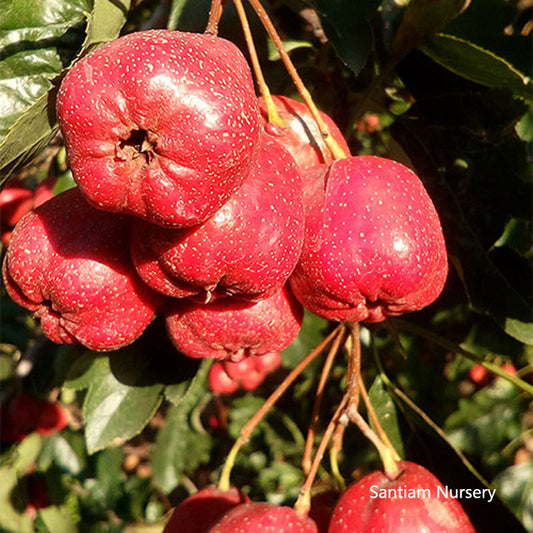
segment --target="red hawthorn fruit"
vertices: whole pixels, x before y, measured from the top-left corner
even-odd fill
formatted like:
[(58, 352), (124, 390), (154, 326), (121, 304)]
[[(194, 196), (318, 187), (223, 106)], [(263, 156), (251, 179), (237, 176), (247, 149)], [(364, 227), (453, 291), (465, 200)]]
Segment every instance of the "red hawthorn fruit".
[(237, 362), (251, 355), (260, 355), (275, 351), (281, 351), (298, 335), (303, 319), (303, 308), (294, 297), (289, 287), (285, 286), (271, 297), (252, 303), (232, 298), (223, 298), (208, 304), (200, 304), (186, 299), (171, 301), (165, 311), (169, 337), (178, 350), (189, 357), (200, 358), (208, 357), (218, 360), (229, 360)]
[(270, 352), (254, 358), (254, 364), (256, 369), (266, 374), (270, 374), (282, 366), (282, 356), (280, 352)]
[(481, 388), (489, 384), (493, 379), (493, 374), (481, 364), (474, 364), (469, 370), (468, 376), (471, 381), (476, 385)]
[(413, 171), (398, 162), (376, 156), (360, 156), (336, 161), (330, 166), (325, 179), (325, 187), (316, 186), (307, 197), (306, 222), (306, 234), (301, 258), (289, 282), (296, 296), (308, 310), (324, 318), (336, 321), (379, 322), (387, 317), (418, 310), (432, 303), (442, 291), (448, 271), (445, 243), (437, 212), (423, 184)]
[(319, 493), (311, 498), (311, 507), (309, 511), (309, 516), (316, 523), (319, 533), (328, 533), (328, 529), (332, 514), (339, 498), (339, 494), (336, 491), (331, 490)]
[(317, 525), (308, 517), (300, 517), (293, 508), (261, 502), (252, 502), (239, 505), (224, 515), (209, 531), (209, 533), (269, 533), (273, 532), (278, 533), (318, 533)]
[(211, 367), (208, 374), (208, 384), (212, 392), (222, 394), (230, 395), (235, 393), (239, 387), (239, 382), (231, 377), (227, 372), (221, 361), (215, 361)]
[(0, 411), (0, 440), (7, 442), (19, 442), (36, 429), (38, 419), (41, 407), (39, 400), (27, 394), (20, 394), (9, 399), (2, 407)]
[(59, 403), (53, 403), (45, 401), (41, 401), (39, 407), (39, 413), (37, 418), (36, 429), (37, 433), (43, 436), (50, 435), (59, 432), (67, 426), (67, 417), (65, 412)]
[(7, 246), (13, 229), (17, 222), (32, 208), (33, 200), (33, 194), (20, 179), (17, 178), (8, 180), (0, 193), (0, 225), (1, 239), (3, 244)]
[(265, 373), (256, 368), (255, 360), (263, 356), (255, 356), (246, 358), (238, 362), (226, 361), (222, 363), (228, 375), (244, 389), (248, 391), (253, 391), (262, 383), (266, 375)]
[(210, 218), (197, 227), (173, 230), (159, 227), (140, 220), (134, 222), (132, 234), (132, 255), (137, 271), (148, 285), (165, 295), (175, 297), (198, 296), (198, 300), (210, 301), (215, 297), (234, 295), (251, 300), (264, 299), (279, 290), (293, 271), (300, 255), (304, 234), (304, 209), (301, 179), (293, 158), (280, 144), (264, 137), (261, 142), (257, 163), (238, 191)]
[(459, 502), (454, 498), (445, 496), (446, 489), (434, 475), (422, 466), (408, 461), (399, 462), (401, 473), (391, 481), (382, 471), (374, 471), (350, 486), (341, 497), (332, 515), (328, 533), (350, 533), (371, 531), (377, 533), (411, 533), (415, 532), (434, 533), (475, 533), (474, 528)]
[[(289, 150), (299, 167), (303, 170), (310, 167), (322, 164), (329, 164), (333, 162), (333, 158), (324, 141), (321, 133), (307, 106), (303, 103), (285, 96), (273, 95), (273, 99), (280, 116), (287, 126), (281, 127), (268, 122), (268, 113), (263, 97), (258, 97), (259, 105), (265, 125), (265, 131)], [(328, 128), (330, 133), (347, 155), (351, 153), (343, 135), (333, 120), (325, 112), (320, 112), (322, 118)]]
[(46, 336), (56, 343), (79, 343), (92, 350), (101, 351), (115, 350), (129, 344), (139, 337), (151, 321), (160, 297), (140, 280), (133, 266), (129, 252), (130, 230), (130, 217), (99, 211), (90, 206), (77, 189), (70, 189), (46, 202), (19, 221), (13, 233), (3, 265), (3, 273), (6, 289), (15, 302), (28, 309), (39, 319)]
[(186, 499), (174, 509), (172, 516), (166, 525), (162, 533), (207, 533), (214, 524), (227, 512), (239, 505), (251, 501), (240, 490), (235, 487), (230, 487), (229, 491), (221, 491), (215, 486), (209, 486), (192, 495)]
[(262, 125), (250, 70), (244, 56), (233, 43), (216, 36), (167, 30), (146, 30), (125, 35), (86, 55), (73, 66), (62, 81), (57, 100), (57, 114), (74, 178), (93, 205), (105, 210), (133, 214), (160, 225), (170, 227), (192, 226), (208, 218), (236, 191), (254, 164)]
[(28, 476), (28, 502), (26, 507), (26, 511), (32, 520), (36, 519), (38, 509), (42, 509), (50, 506), (51, 504), (45, 477), (42, 474), (34, 473)]

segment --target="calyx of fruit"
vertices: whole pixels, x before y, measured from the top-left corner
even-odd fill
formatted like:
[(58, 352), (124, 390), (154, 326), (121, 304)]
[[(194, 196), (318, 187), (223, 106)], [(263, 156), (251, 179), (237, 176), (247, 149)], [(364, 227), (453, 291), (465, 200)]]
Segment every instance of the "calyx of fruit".
[(238, 506), (224, 515), (209, 531), (209, 533), (265, 533), (269, 532), (284, 533), (318, 533), (318, 530), (313, 520), (307, 517), (300, 517), (293, 508), (284, 506), (278, 506), (273, 504), (261, 502), (253, 502), (244, 504)]
[(459, 502), (454, 498), (446, 496), (445, 487), (432, 473), (420, 465), (407, 461), (400, 461), (398, 465), (401, 473), (392, 481), (382, 471), (374, 471), (350, 486), (341, 497), (332, 515), (328, 533), (348, 533), (370, 531), (381, 533), (393, 531), (397, 533), (409, 533), (423, 531), (429, 533), (475, 533), (474, 528)]
[(297, 167), (289, 153), (278, 143), (263, 136), (257, 162), (239, 190), (209, 219), (196, 227), (171, 230), (139, 220), (134, 222), (132, 236), (132, 256), (137, 270), (146, 283), (163, 294), (174, 297), (197, 296), (199, 300), (209, 301), (218, 296), (235, 295), (249, 299), (267, 298), (282, 287), (294, 269), (300, 255), (304, 234), (304, 209), (301, 179)]
[(259, 355), (282, 350), (298, 335), (303, 319), (303, 308), (294, 297), (289, 287), (286, 286), (269, 298), (255, 302), (242, 301), (235, 298), (223, 298), (207, 304), (202, 304), (186, 299), (177, 299), (169, 303), (165, 312), (168, 332), (171, 340), (179, 351), (190, 357), (199, 358), (209, 358), (238, 362), (251, 355)]
[(211, 35), (165, 30), (147, 30), (126, 35), (109, 43), (86, 55), (73, 66), (62, 81), (57, 102), (57, 114), (74, 178), (92, 204), (105, 210), (133, 214), (160, 225), (172, 227), (190, 226), (205, 220), (218, 209), (241, 184), (255, 161), (261, 123), (250, 70), (243, 55), (233, 43)]
[(238, 505), (251, 501), (237, 487), (230, 487), (227, 491), (223, 491), (212, 485), (201, 490), (187, 498), (175, 508), (170, 519), (165, 526), (163, 533), (207, 533), (214, 524), (226, 513)]
[(55, 343), (81, 344), (92, 350), (101, 351), (115, 350), (129, 344), (139, 337), (151, 321), (160, 298), (158, 294), (143, 283), (134, 269), (129, 252), (131, 217), (104, 212), (94, 208), (88, 204), (76, 187), (56, 196), (22, 218), (15, 228), (3, 264), (3, 276), (7, 291), (15, 302), (31, 311), (35, 317), (40, 319), (44, 333)]
[(443, 289), (448, 270), (445, 243), (439, 219), (433, 203), (419, 178), (408, 167), (389, 159), (372, 156), (360, 156), (336, 161), (330, 165), (322, 187), (319, 183), (307, 197), (306, 234), (301, 258), (290, 280), (294, 293), (307, 309), (329, 320), (378, 322), (390, 316), (421, 309), (434, 301)]

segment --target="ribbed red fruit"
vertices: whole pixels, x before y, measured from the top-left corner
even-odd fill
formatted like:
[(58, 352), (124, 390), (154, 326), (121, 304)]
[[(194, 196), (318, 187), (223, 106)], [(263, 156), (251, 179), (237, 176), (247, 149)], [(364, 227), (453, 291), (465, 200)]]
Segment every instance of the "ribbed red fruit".
[(319, 533), (316, 525), (310, 518), (298, 516), (293, 508), (260, 502), (253, 502), (238, 506), (224, 515), (215, 526), (210, 529), (208, 533)]
[(148, 30), (125, 35), (86, 55), (74, 65), (63, 79), (58, 96), (57, 114), (74, 178), (92, 204), (102, 209), (133, 214), (163, 226), (176, 227), (190, 226), (205, 220), (218, 209), (241, 184), (255, 160), (261, 124), (251, 73), (243, 55), (233, 43), (211, 35), (165, 30)]
[(51, 199), (21, 219), (13, 232), (3, 265), (3, 273), (6, 289), (15, 302), (28, 309), (39, 319), (46, 336), (56, 343), (79, 343), (92, 350), (101, 351), (115, 350), (129, 344), (138, 338), (151, 321), (160, 298), (158, 294), (143, 283), (135, 271), (129, 252), (131, 218), (95, 209), (88, 204), (78, 189), (71, 189)]
[(267, 298), (282, 287), (294, 269), (300, 255), (304, 234), (304, 209), (301, 179), (293, 158), (280, 144), (264, 137), (261, 142), (257, 163), (238, 191), (211, 217), (199, 226), (175, 230), (162, 228), (140, 220), (134, 223), (132, 235), (132, 256), (139, 274), (151, 287), (168, 296), (179, 298), (193, 295), (207, 302), (216, 297), (234, 295), (249, 299)]
[(420, 180), (413, 171), (398, 162), (376, 156), (360, 156), (336, 161), (331, 164), (323, 182), (316, 180), (314, 189), (307, 195), (306, 234), (301, 258), (290, 280), (294, 293), (307, 309), (328, 320), (379, 322), (387, 317), (421, 309), (434, 301), (442, 291), (448, 271), (445, 243), (439, 218), (431, 199)]
[(328, 533), (352, 533), (356, 532), (393, 533), (475, 533), (474, 528), (459, 502), (454, 498), (446, 496), (446, 487), (430, 472), (420, 465), (406, 461), (399, 462), (401, 472), (396, 479), (390, 480), (382, 471), (374, 471), (349, 487), (341, 497), (334, 510), (329, 527)]
[(208, 304), (201, 304), (185, 299), (172, 301), (165, 311), (168, 331), (171, 340), (180, 352), (190, 357), (199, 358), (211, 358), (219, 360), (230, 360), (237, 362), (251, 355), (259, 355), (282, 350), (298, 335), (303, 318), (303, 309), (288, 287), (286, 286), (270, 297), (258, 302), (251, 303), (232, 298), (223, 298)]

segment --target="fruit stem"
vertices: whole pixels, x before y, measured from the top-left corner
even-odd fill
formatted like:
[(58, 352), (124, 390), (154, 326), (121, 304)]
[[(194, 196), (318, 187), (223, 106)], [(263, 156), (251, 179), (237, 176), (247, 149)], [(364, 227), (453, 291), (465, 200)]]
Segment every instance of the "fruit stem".
[(311, 489), (325, 451), (336, 429), (349, 401), (349, 397), (345, 394), (328, 425), (315, 454), (310, 470), (300, 491), (300, 494), (294, 506), (296, 513), (300, 516), (307, 516), (310, 508), (311, 494)]
[[(345, 492), (346, 486), (343, 476), (340, 471), (339, 464), (339, 455), (343, 447), (343, 438), (346, 427), (346, 423), (341, 423), (340, 420), (332, 437), (332, 443), (330, 449), (330, 464), (331, 470), (337, 484), (340, 493)], [(342, 420), (346, 422), (346, 418)]]
[(341, 335), (344, 330), (344, 325), (339, 325), (308, 354), (285, 378), (277, 388), (267, 399), (250, 420), (241, 429), (239, 438), (234, 443), (226, 459), (218, 485), (221, 490), (225, 491), (229, 490), (231, 473), (237, 455), (241, 448), (249, 441), (251, 434), (264, 417), (277, 401), (289, 387), (299, 376), (305, 369), (326, 347), (337, 335)]
[(302, 463), (302, 467), (305, 474), (309, 473), (311, 466), (311, 459), (312, 451), (317, 424), (319, 420), (319, 412), (321, 407), (324, 389), (331, 371), (332, 366), (344, 336), (344, 328), (335, 339), (330, 349), (323, 367), (317, 388), (316, 397), (313, 408), (310, 425), (307, 435)]
[(370, 440), (377, 450), (383, 464), (385, 475), (392, 480), (396, 478), (400, 473), (400, 469), (390, 449), (383, 443), (375, 432), (371, 428), (356, 409), (352, 409), (348, 406), (346, 410), (346, 414), (350, 420), (354, 423), (368, 440)]
[(236, 9), (238, 14), (245, 38), (254, 72), (259, 89), (267, 108), (268, 118), (268, 122), (281, 127), (286, 127), (285, 123), (281, 117), (275, 104), (263, 74), (258, 57), (252, 34), (242, 0), (233, 0)]
[(278, 33), (264, 8), (259, 0), (249, 0), (249, 1), (262, 23), (277, 49), (284, 64), (298, 91), (304, 102), (307, 106), (321, 133), (325, 143), (330, 151), (335, 160), (347, 158), (350, 154), (346, 154), (331, 134), (310, 94), (298, 73), (287, 52)]
[(218, 33), (218, 25), (221, 18), (223, 12), (224, 4), (226, 0), (212, 0), (210, 9), (208, 22), (204, 33), (216, 36)]
[(401, 459), (398, 453), (392, 444), (387, 434), (383, 428), (378, 418), (371, 402), (361, 374), (359, 374), (359, 389), (367, 410), (370, 419), (376, 429), (377, 434), (385, 445), (389, 448), (393, 456), (396, 461), (400, 461)]
[(348, 410), (357, 410), (359, 405), (359, 397), (360, 393), (359, 386), (359, 377), (361, 370), (360, 330), (359, 323), (356, 322), (346, 323), (346, 325), (349, 329), (349, 336), (347, 340), (348, 348), (347, 383), (347, 394), (349, 398)]
[(231, 473), (238, 453), (245, 443), (240, 436), (235, 442), (232, 447), (226, 458), (221, 475), (219, 480), (218, 487), (220, 491), (225, 492), (229, 491), (231, 484)]
[(343, 325), (339, 325), (308, 354), (284, 379), (277, 388), (267, 399), (254, 415), (245, 425), (241, 430), (240, 435), (244, 442), (248, 442), (251, 434), (257, 425), (285, 392), (306, 368), (343, 329)]

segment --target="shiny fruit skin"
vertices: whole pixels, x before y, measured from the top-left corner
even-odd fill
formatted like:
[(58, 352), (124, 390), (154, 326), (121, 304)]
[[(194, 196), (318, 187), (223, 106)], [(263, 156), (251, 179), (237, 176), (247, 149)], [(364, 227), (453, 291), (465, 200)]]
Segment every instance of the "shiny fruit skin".
[(243, 55), (233, 43), (216, 36), (168, 30), (146, 30), (125, 35), (98, 48), (77, 61), (63, 79), (58, 95), (57, 114), (74, 178), (92, 204), (100, 209), (132, 214), (166, 227), (185, 227), (199, 223), (213, 214), (241, 184), (255, 160), (261, 124), (251, 73)]

